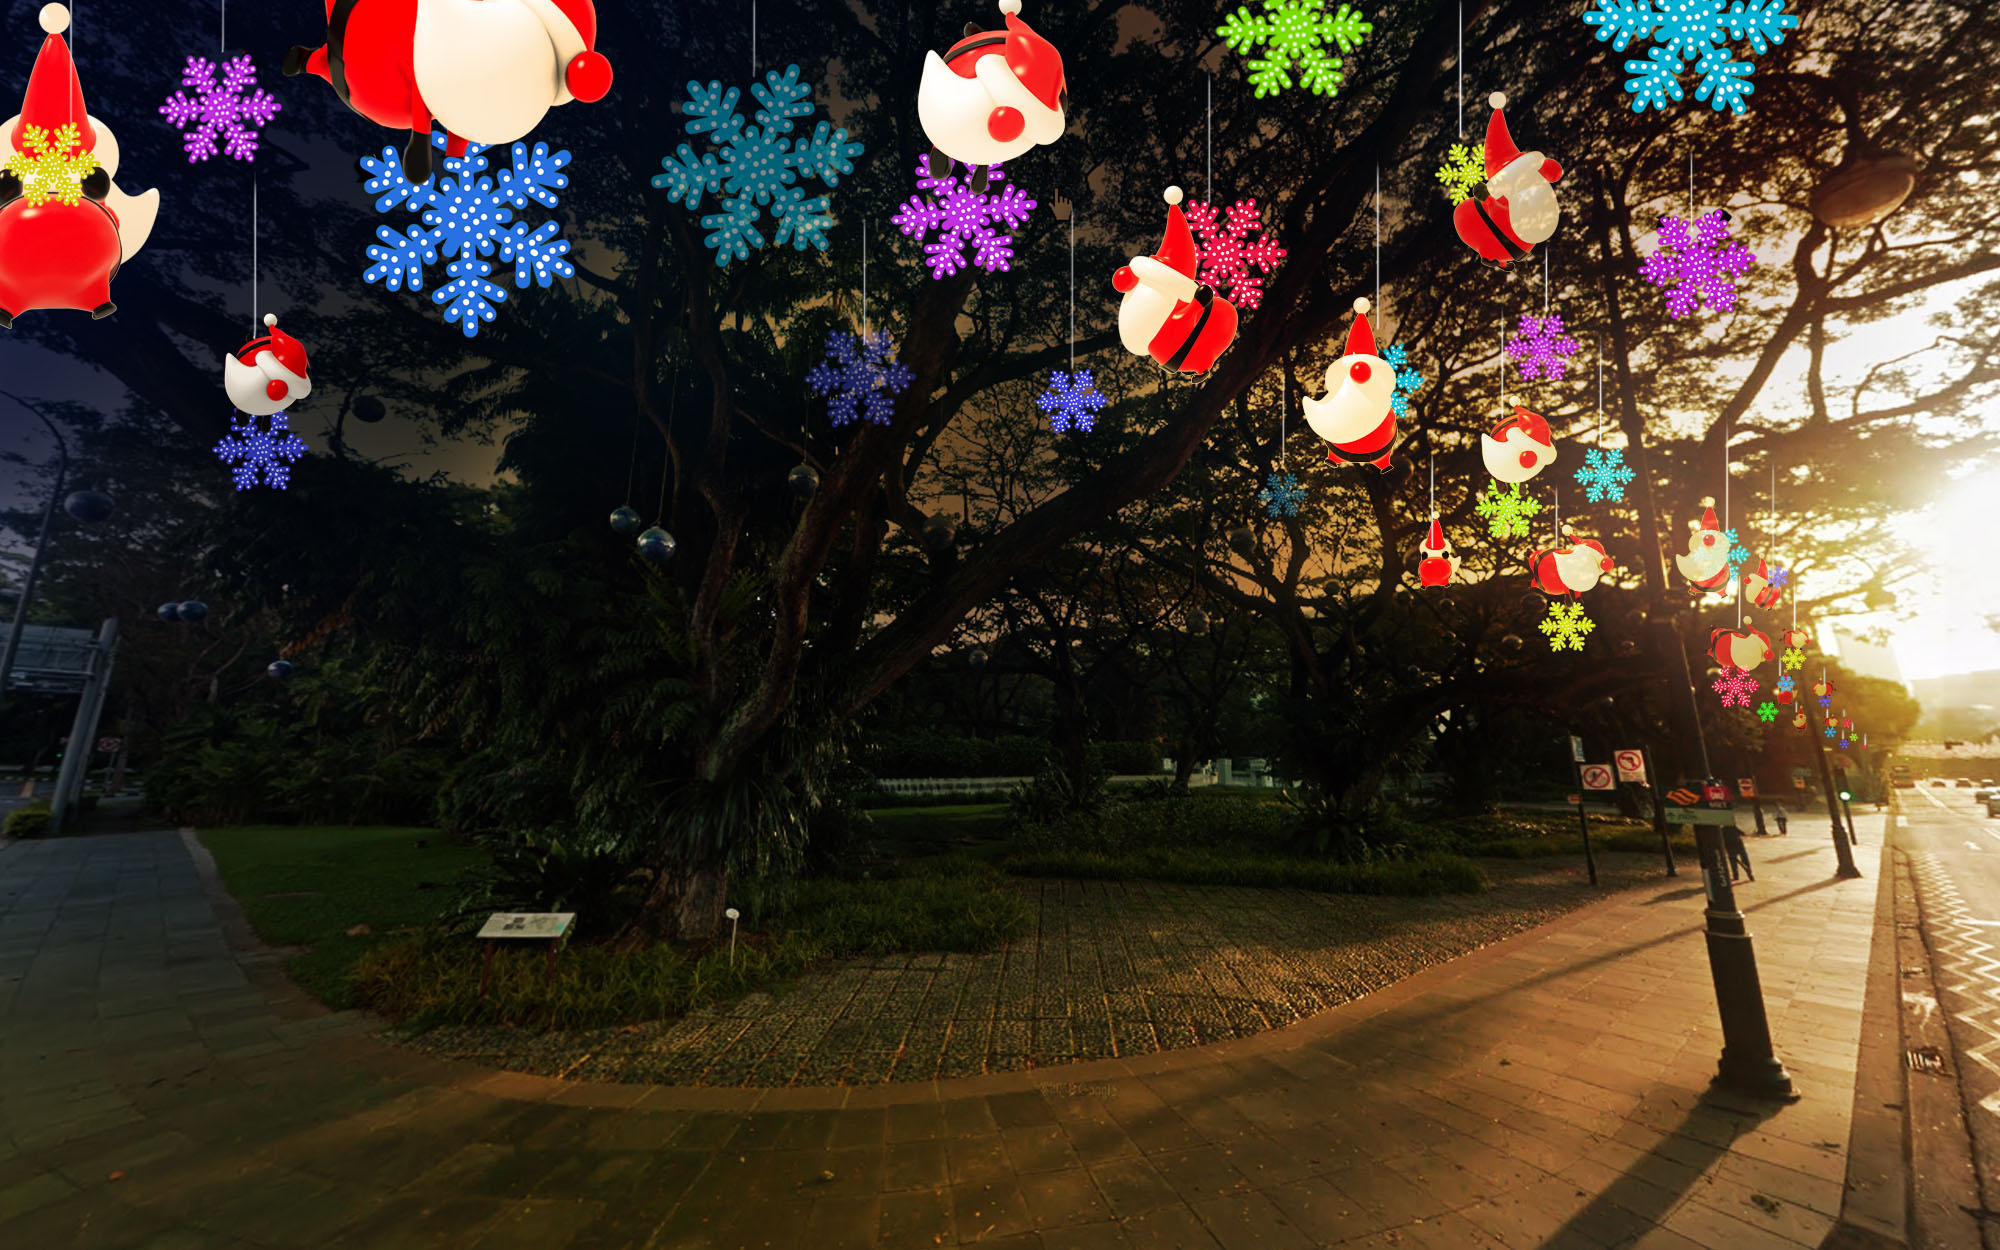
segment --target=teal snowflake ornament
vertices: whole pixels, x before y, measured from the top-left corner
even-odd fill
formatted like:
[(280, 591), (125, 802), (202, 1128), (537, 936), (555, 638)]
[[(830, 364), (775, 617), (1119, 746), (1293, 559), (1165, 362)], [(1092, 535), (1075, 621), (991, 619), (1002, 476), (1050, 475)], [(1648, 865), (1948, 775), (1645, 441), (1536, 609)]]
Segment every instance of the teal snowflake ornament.
[(1835, 727), (1831, 725), (1826, 725), (1823, 731), (1824, 735), (1827, 739), (1833, 739), (1837, 736)]
[(1070, 374), (1060, 370), (1053, 371), (1049, 385), (1037, 399), (1037, 406), (1048, 416), (1052, 432), (1061, 433), (1073, 428), (1079, 431), (1093, 430), (1095, 414), (1109, 402), (1095, 387), (1091, 370), (1083, 369)]
[[(365, 255), (372, 263), (362, 274), (365, 283), (381, 282), (389, 291), (423, 289), (426, 267), (446, 256), (446, 282), (430, 295), (448, 323), (459, 323), (466, 338), (475, 337), (481, 324), (492, 322), (509, 293), (489, 279), (494, 267), (488, 255), (513, 265), (516, 288), (549, 287), (555, 277), (573, 277), (569, 240), (559, 238), (560, 224), (550, 220), (533, 229), (513, 217), (531, 204), (553, 209), (569, 180), (562, 172), (571, 159), (569, 151), (550, 152), (546, 143), (512, 143), (509, 167), (489, 176), (489, 147), (468, 143), (464, 157), (443, 156), (441, 175), (412, 182), (396, 149), (386, 146), (379, 157), (360, 157), (365, 192), (376, 197), (375, 210), (385, 214), (400, 208), (418, 214), (419, 224), (401, 232), (378, 225), (375, 243), (367, 246)], [(444, 131), (432, 131), (432, 147), (445, 149)]]
[(1728, 545), (1727, 558), (1730, 578), (1740, 578), (1741, 569), (1754, 555), (1740, 542), (1737, 529), (1731, 528), (1723, 532), (1722, 537)]
[(1536, 627), (1549, 639), (1552, 651), (1559, 651), (1565, 648), (1578, 651), (1583, 649), (1586, 635), (1594, 628), (1594, 622), (1585, 615), (1583, 605), (1579, 602), (1556, 601), (1551, 601), (1548, 616)]
[(1774, 721), (1777, 714), (1777, 705), (1767, 700), (1759, 703), (1756, 709), (1756, 714), (1762, 722), (1769, 723)]
[(1633, 96), (1632, 111), (1643, 113), (1649, 106), (1661, 110), (1686, 97), (1679, 78), (1691, 62), (1698, 79), (1694, 97), (1719, 112), (1726, 108), (1740, 115), (1746, 110), (1746, 98), (1754, 91), (1752, 62), (1735, 60), (1728, 49), (1731, 40), (1746, 42), (1753, 54), (1763, 54), (1799, 25), (1799, 17), (1785, 12), (1786, 0), (1685, 0), (1594, 0), (1593, 8), (1584, 14), (1584, 23), (1596, 29), (1596, 40), (1611, 43), (1614, 51), (1625, 52), (1633, 38), (1653, 40), (1645, 60), (1625, 60), (1625, 91)]
[(717, 81), (687, 84), (688, 100), (679, 106), (689, 136), (704, 136), (722, 152), (697, 154), (686, 142), (660, 162), (665, 172), (650, 179), (654, 188), (668, 190), (668, 201), (698, 210), (704, 193), (715, 196), (720, 211), (699, 218), (718, 268), (747, 257), (749, 250), (767, 244), (757, 224), (763, 209), (776, 223), (773, 244), (791, 242), (795, 250), (828, 248), (827, 230), (833, 224), (827, 195), (807, 199), (798, 182), (808, 176), (831, 188), (854, 169), (852, 158), (861, 154), (865, 145), (848, 140), (848, 131), (821, 120), (810, 135), (788, 139), (797, 122), (813, 114), (812, 88), (800, 81), (800, 67), (791, 64), (782, 75), (773, 70), (749, 90), (761, 107), (753, 114), (755, 125), (747, 125), (738, 108), (742, 93)]
[(1584, 488), (1587, 502), (1625, 502), (1625, 487), (1635, 479), (1636, 475), (1623, 461), (1623, 448), (1591, 448), (1586, 453), (1584, 465), (1572, 476)]
[(1519, 483), (1510, 484), (1503, 490), (1497, 481), (1477, 495), (1474, 509), (1477, 515), (1487, 519), (1492, 536), (1496, 539), (1522, 538), (1529, 536), (1531, 520), (1542, 510), (1542, 505), (1534, 499), (1523, 494)]
[[(1335, 97), (1345, 76), (1344, 57), (1354, 51), (1373, 27), (1358, 11), (1344, 2), (1329, 16), (1320, 0), (1262, 0), (1263, 14), (1255, 16), (1247, 6), (1238, 8), (1217, 31), (1230, 49), (1251, 58), (1249, 80), (1256, 98), (1263, 98), (1294, 86), (1291, 73), (1295, 64), (1299, 72), (1298, 86), (1322, 96)], [(1261, 46), (1263, 55), (1251, 56)], [(1327, 49), (1331, 43), (1338, 55)]]
[(1424, 384), (1424, 378), (1408, 361), (1407, 351), (1402, 344), (1394, 344), (1383, 355), (1383, 359), (1390, 365), (1395, 376), (1395, 385), (1391, 399), (1391, 410), (1398, 419), (1406, 417), (1410, 398)]
[(1484, 164), (1483, 147), (1455, 142), (1449, 149), (1446, 159), (1438, 168), (1435, 175), (1454, 205), (1471, 197), (1487, 180)]
[(1781, 655), (1781, 669), (1794, 671), (1802, 668), (1805, 658), (1805, 654), (1801, 649), (1794, 647), (1789, 647)]
[(1268, 516), (1274, 519), (1285, 516), (1295, 517), (1300, 515), (1300, 508), (1306, 493), (1295, 474), (1287, 472), (1272, 472), (1268, 477), (1266, 486), (1258, 492), (1257, 499), (1265, 506)]

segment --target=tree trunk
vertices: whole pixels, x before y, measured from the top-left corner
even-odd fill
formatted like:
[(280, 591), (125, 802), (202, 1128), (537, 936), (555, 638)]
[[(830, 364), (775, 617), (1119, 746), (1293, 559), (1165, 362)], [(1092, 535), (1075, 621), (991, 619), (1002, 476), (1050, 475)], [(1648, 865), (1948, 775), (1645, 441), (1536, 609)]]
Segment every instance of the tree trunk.
[(719, 936), (723, 920), (729, 872), (726, 863), (691, 864), (675, 856), (660, 865), (638, 913), (620, 936), (621, 940), (657, 940), (707, 941)]

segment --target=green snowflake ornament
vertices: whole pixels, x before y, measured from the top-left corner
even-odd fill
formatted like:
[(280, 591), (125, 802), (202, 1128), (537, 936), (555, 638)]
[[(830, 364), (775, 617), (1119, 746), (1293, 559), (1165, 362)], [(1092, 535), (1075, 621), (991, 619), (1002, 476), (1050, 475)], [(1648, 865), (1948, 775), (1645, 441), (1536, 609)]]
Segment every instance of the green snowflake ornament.
[(1594, 622), (1585, 615), (1583, 605), (1579, 602), (1566, 603), (1559, 600), (1550, 602), (1549, 615), (1536, 627), (1549, 638), (1552, 651), (1559, 651), (1565, 648), (1578, 651), (1583, 649), (1586, 635), (1594, 628)]
[(1777, 706), (1769, 701), (1763, 701), (1756, 707), (1756, 713), (1762, 722), (1769, 723), (1775, 720), (1777, 713)]
[[(1373, 29), (1357, 10), (1344, 2), (1333, 15), (1326, 14), (1321, 0), (1262, 0), (1264, 14), (1255, 16), (1247, 6), (1238, 8), (1217, 31), (1229, 48), (1251, 58), (1249, 80), (1258, 99), (1292, 87), (1292, 69), (1296, 65), (1299, 72), (1298, 85), (1321, 96), (1334, 97), (1344, 78), (1344, 60)], [(1263, 55), (1251, 56), (1261, 46)]]
[(1543, 509), (1537, 500), (1523, 494), (1519, 483), (1513, 483), (1503, 490), (1497, 482), (1476, 496), (1475, 514), (1487, 519), (1492, 537), (1496, 539), (1523, 538), (1529, 536), (1531, 520)]
[(1436, 176), (1454, 205), (1471, 197), (1487, 181), (1482, 148), (1460, 143), (1451, 145), (1446, 159), (1436, 171)]

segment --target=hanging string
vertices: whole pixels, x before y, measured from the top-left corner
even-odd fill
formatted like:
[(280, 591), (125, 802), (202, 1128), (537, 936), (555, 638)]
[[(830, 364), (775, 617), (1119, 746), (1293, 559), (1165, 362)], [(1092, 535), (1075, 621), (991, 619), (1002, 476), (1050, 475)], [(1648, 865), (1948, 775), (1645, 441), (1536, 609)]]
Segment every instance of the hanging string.
[(1464, 34), (1463, 11), (1463, 3), (1458, 4), (1458, 46), (1457, 69), (1458, 119), (1458, 137), (1462, 140), (1464, 136), (1463, 81)]
[(253, 170), (252, 241), (252, 329), (251, 334), (253, 339), (258, 336), (258, 328), (261, 324), (258, 314), (258, 187), (256, 175)]
[(1553, 486), (1551, 487), (1555, 532), (1558, 545), (1561, 543), (1562, 529), (1560, 521), (1560, 510), (1559, 487)]
[(1544, 310), (1545, 318), (1550, 312), (1549, 265), (1549, 248), (1545, 246), (1543, 255), (1544, 263), (1543, 285), (1544, 291)]
[(1505, 371), (1506, 355), (1506, 320), (1504, 315), (1500, 323), (1502, 348), (1500, 355), (1500, 385), (1502, 401), (1501, 412), (1505, 414), (1507, 407), (1506, 375)]
[(1289, 376), (1281, 373), (1281, 433), (1279, 455), (1279, 468), (1283, 467), (1287, 437), (1287, 421), (1289, 410)]
[(1435, 485), (1435, 450), (1429, 454), (1429, 477), (1430, 511), (1434, 520), (1437, 516)]
[(1597, 389), (1597, 443), (1600, 449), (1604, 445), (1605, 424), (1603, 410), (1603, 362), (1601, 354), (1601, 339), (1596, 345)]
[(1069, 224), (1069, 346), (1070, 372), (1073, 378), (1076, 370), (1074, 349), (1075, 333), (1075, 214), (1072, 208)]
[(1730, 528), (1730, 490), (1731, 482), (1730, 443), (1733, 432), (1730, 421), (1726, 418), (1725, 427), (1725, 439), (1723, 447), (1725, 479), (1725, 508), (1723, 521), (1725, 530)]
[(861, 227), (862, 245), (862, 307), (863, 339), (868, 338), (868, 292), (867, 281), (868, 259), (868, 239), (867, 222), (865, 218)]
[(757, 13), (756, 0), (752, 0), (750, 10), (751, 79), (754, 83), (756, 77), (758, 61), (757, 52)]
[(1689, 194), (1688, 198), (1689, 202), (1688, 217), (1691, 224), (1695, 214), (1694, 179), (1694, 156), (1690, 146), (1688, 160)]
[(1378, 328), (1383, 327), (1385, 320), (1381, 297), (1381, 219), (1380, 196), (1380, 168), (1378, 163), (1375, 173), (1375, 273), (1376, 281), (1375, 320)]
[(1207, 104), (1205, 140), (1206, 162), (1205, 197), (1207, 204), (1214, 205), (1214, 200), (1212, 187), (1213, 171), (1212, 144), (1213, 114), (1213, 76), (1212, 71), (1208, 74), (1207, 91)]
[(220, 15), (219, 24), (219, 59), (226, 54), (226, 0), (222, 0), (219, 6)]

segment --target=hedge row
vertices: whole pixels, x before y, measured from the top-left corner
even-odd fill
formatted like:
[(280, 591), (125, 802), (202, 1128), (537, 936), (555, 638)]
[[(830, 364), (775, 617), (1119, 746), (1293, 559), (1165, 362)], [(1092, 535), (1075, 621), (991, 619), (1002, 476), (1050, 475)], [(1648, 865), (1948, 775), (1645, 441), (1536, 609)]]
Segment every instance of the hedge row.
[[(1048, 739), (1022, 735), (975, 739), (924, 733), (892, 733), (880, 735), (864, 753), (863, 764), (874, 776), (889, 778), (1033, 776), (1052, 750)], [(1106, 742), (1095, 744), (1106, 770), (1113, 774), (1151, 773), (1158, 770), (1162, 758), (1156, 746), (1145, 742)]]

